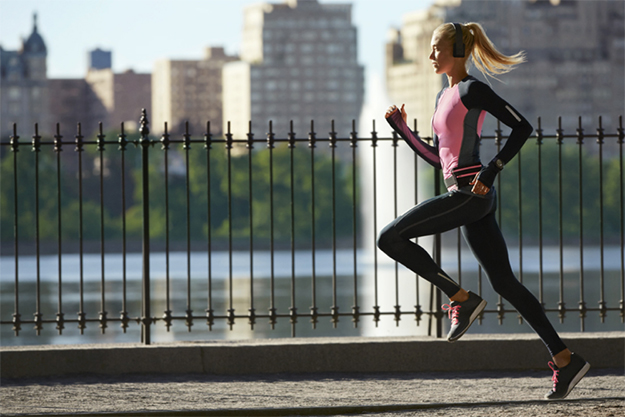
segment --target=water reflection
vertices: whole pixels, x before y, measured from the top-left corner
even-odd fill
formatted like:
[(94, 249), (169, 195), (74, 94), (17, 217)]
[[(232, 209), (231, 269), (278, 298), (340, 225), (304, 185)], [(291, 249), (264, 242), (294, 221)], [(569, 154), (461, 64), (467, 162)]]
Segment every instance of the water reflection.
[[(429, 309), (430, 288), (420, 279), (419, 302), (414, 274), (381, 258), (376, 271), (368, 252), (358, 251), (355, 274), (353, 250), (341, 250), (336, 252), (336, 264), (331, 251), (317, 251), (314, 281), (312, 277), (312, 257), (310, 251), (295, 252), (295, 279), (292, 275), (292, 252), (274, 252), (273, 264), (270, 252), (255, 252), (252, 269), (249, 253), (233, 253), (232, 264), (227, 253), (215, 251), (209, 259), (207, 253), (192, 253), (190, 267), (190, 288), (187, 279), (187, 257), (185, 253), (172, 253), (170, 257), (169, 308), (175, 317), (183, 317), (188, 308), (198, 317), (189, 330), (184, 320), (175, 320), (169, 332), (161, 319), (152, 327), (153, 342), (188, 341), (290, 337), (294, 332), (297, 337), (352, 336), (403, 336), (428, 334), (428, 320), (425, 314), (418, 326), (413, 313), (418, 303), (424, 311)], [(89, 321), (82, 335), (77, 327), (77, 314), (81, 304), (79, 259), (77, 255), (64, 255), (62, 265), (61, 302), (66, 324), (60, 336), (54, 322), (46, 324), (38, 337), (31, 324), (23, 324), (19, 337), (15, 336), (9, 323), (1, 326), (1, 345), (100, 343), (140, 342), (140, 329), (136, 321), (131, 321), (125, 334), (120, 327), (119, 315), (122, 310), (123, 276), (122, 257), (118, 254), (105, 255), (104, 308), (110, 320), (103, 334), (97, 321), (102, 304), (100, 255), (85, 255), (83, 273), (84, 289), (81, 303)], [(59, 307), (58, 257), (45, 255), (40, 261), (40, 310), (44, 319), (54, 321)], [(19, 262), (19, 308), (23, 320), (31, 320), (36, 309), (37, 266), (34, 257), (22, 257)], [(576, 309), (580, 298), (579, 269), (579, 250), (571, 248), (565, 251), (562, 289), (567, 308)], [(462, 286), (475, 290), (481, 289), (492, 311), (499, 300), (470, 254), (463, 252), (461, 258)], [(165, 254), (155, 254), (151, 257), (152, 285), (152, 315), (160, 319), (167, 308)], [(621, 295), (618, 247), (609, 247), (605, 253), (604, 300), (610, 308), (618, 307)], [(543, 298), (548, 308), (555, 308), (559, 299), (559, 250), (549, 247), (544, 256)], [(1, 316), (3, 322), (11, 321), (15, 305), (14, 281), (15, 267), (13, 258), (1, 257), (0, 262)], [(126, 308), (132, 319), (140, 316), (141, 258), (139, 254), (130, 254), (127, 259)], [(596, 308), (600, 299), (598, 247), (585, 251), (584, 296), (588, 308)], [(499, 333), (532, 332), (526, 324), (519, 324), (516, 313), (507, 313), (503, 325), (499, 325), (496, 313), (487, 314), (482, 324), (471, 329), (472, 333)], [(210, 303), (216, 316), (225, 316), (231, 307), (237, 315), (246, 316), (252, 305), (257, 315), (267, 315), (272, 306), (280, 316), (273, 330), (267, 317), (258, 317), (253, 327), (246, 317), (238, 318), (231, 330), (225, 319), (217, 319), (211, 330), (203, 317)], [(538, 251), (528, 247), (523, 253), (523, 281), (533, 293), (539, 295)], [(588, 312), (585, 331), (603, 331), (622, 330), (619, 313), (612, 310), (602, 324), (598, 312)], [(548, 313), (558, 331), (580, 331), (579, 312), (569, 312), (561, 324), (556, 313)], [(355, 327), (350, 316), (341, 316), (335, 328), (329, 316), (332, 306), (339, 306), (339, 313), (350, 313), (356, 302), (363, 314)], [(309, 317), (300, 317), (294, 326), (287, 317), (293, 304), (299, 314), (308, 314), (315, 300), (320, 316), (314, 329)], [(444, 267), (457, 277), (457, 253), (447, 248), (443, 253)], [(372, 313), (376, 304), (384, 314), (379, 323), (374, 322)], [(397, 322), (393, 314), (396, 304), (406, 313)], [(511, 249), (511, 259), (518, 272), (519, 252)]]

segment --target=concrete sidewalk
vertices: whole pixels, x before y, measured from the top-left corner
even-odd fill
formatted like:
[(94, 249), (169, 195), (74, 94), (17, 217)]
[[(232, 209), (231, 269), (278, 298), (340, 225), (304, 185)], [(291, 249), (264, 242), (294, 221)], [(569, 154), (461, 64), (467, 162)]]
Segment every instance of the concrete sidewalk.
[(463, 416), (502, 416), (515, 417), (563, 415), (576, 417), (621, 416), (625, 414), (625, 332), (563, 334), (563, 340), (573, 350), (583, 355), (592, 365), (591, 371), (565, 401), (548, 402), (542, 399), (551, 387), (551, 370), (547, 367), (548, 353), (535, 335), (465, 335), (457, 344), (426, 337), (387, 338), (315, 338), (135, 345), (93, 345), (4, 347), (0, 350), (2, 415), (150, 415), (166, 416), (341, 415), (359, 414), (405, 416), (445, 415), (456, 412)]
[(339, 415), (409, 416), (460, 415), (464, 417), (502, 416), (509, 417), (547, 416), (588, 417), (622, 416), (625, 412), (625, 377), (622, 369), (592, 369), (565, 401), (549, 402), (541, 398), (551, 388), (551, 372), (547, 369), (542, 371), (494, 372), (335, 374), (296, 375), (286, 374), (238, 376), (180, 375), (80, 376), (11, 380), (3, 380), (0, 392), (2, 399), (2, 416), (42, 415), (80, 415), (103, 416), (139, 415), (154, 416), (238, 416)]

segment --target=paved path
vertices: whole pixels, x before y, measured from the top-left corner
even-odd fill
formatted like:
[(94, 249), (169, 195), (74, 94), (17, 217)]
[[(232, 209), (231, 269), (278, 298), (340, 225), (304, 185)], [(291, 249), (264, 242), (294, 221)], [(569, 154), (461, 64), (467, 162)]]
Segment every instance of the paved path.
[(3, 415), (117, 415), (182, 416), (327, 415), (424, 416), (457, 416), (538, 417), (543, 416), (590, 417), (625, 416), (625, 377), (622, 369), (592, 369), (565, 401), (551, 402), (541, 400), (552, 384), (550, 370), (545, 371), (499, 372), (358, 374), (318, 374), (298, 375), (286, 374), (255, 376), (211, 376), (202, 374), (50, 377), (33, 379), (3, 380), (0, 389)]

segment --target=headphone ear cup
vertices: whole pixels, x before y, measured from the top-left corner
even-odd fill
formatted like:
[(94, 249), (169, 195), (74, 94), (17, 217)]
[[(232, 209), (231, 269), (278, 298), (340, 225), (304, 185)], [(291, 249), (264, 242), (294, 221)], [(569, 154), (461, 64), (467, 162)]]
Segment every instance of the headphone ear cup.
[(454, 46), (453, 47), (453, 56), (460, 58), (465, 57), (465, 46), (463, 40), (463, 35), (461, 25), (458, 23), (453, 23), (454, 28), (456, 33)]

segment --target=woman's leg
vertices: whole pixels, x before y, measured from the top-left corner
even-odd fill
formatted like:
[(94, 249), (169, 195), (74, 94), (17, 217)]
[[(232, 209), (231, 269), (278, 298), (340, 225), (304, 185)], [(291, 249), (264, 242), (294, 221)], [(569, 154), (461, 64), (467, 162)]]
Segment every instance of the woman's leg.
[(564, 367), (570, 359), (570, 353), (547, 318), (541, 305), (534, 295), (516, 279), (510, 265), (506, 244), (495, 218), (494, 211), (483, 218), (462, 228), (465, 238), (477, 259), (487, 274), (492, 286), (496, 292), (513, 305), (541, 339), (554, 359), (560, 358), (560, 362)]
[(382, 230), (378, 239), (378, 247), (390, 257), (438, 287), (450, 298), (458, 294), (464, 295), (459, 285), (444, 272), (431, 257), (425, 249), (411, 241), (412, 238), (420, 237), (448, 231), (480, 218), (491, 209), (493, 203), (490, 198), (479, 197), (469, 193), (455, 192), (449, 192), (426, 201), (416, 206), (389, 224)]
[(463, 232), (475, 255), (486, 272), (493, 287), (499, 294), (513, 305), (538, 335), (546, 346), (555, 362), (555, 368), (550, 361), (550, 366), (554, 372), (552, 379), (554, 383), (553, 387), (544, 397), (552, 400), (565, 398), (587, 372), (591, 366), (580, 355), (572, 354), (562, 341), (546, 316), (542, 307), (534, 295), (521, 284), (513, 274), (510, 265), (506, 245), (495, 219), (494, 212), (477, 222), (463, 227)]

